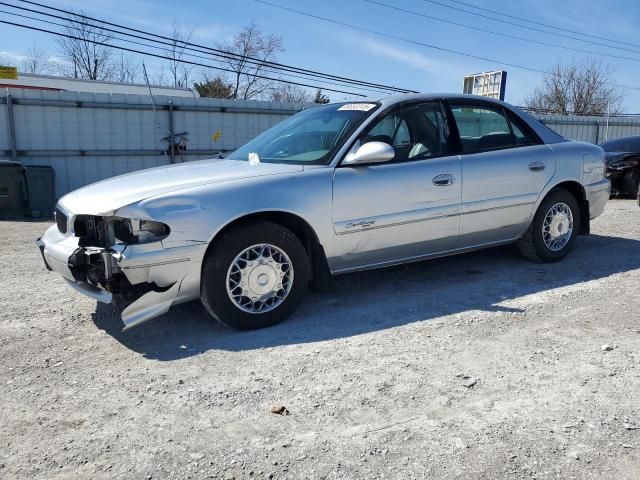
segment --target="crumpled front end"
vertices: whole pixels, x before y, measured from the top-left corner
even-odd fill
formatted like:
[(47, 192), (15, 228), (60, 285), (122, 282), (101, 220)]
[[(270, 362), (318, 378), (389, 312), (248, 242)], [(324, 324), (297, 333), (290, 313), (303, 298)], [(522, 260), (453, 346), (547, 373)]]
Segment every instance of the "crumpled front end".
[(121, 316), (125, 327), (133, 326), (167, 312), (171, 305), (198, 298), (199, 292), (201, 262), (207, 247), (206, 242), (191, 242), (179, 246), (166, 241), (171, 235), (169, 226), (153, 220), (136, 220), (114, 216), (74, 215), (59, 206), (56, 210), (56, 224), (50, 227), (37, 241), (47, 268), (61, 275), (73, 288), (90, 297), (105, 303), (114, 303), (125, 307)]

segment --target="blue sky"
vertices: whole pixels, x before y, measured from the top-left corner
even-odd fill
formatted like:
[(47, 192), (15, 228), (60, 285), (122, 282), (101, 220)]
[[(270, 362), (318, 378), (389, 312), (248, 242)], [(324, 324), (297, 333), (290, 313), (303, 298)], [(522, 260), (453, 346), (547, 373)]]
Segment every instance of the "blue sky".
[[(209, 44), (228, 40), (245, 25), (254, 20), (264, 32), (282, 36), (285, 50), (279, 57), (280, 62), (335, 74), (423, 91), (442, 92), (460, 92), (464, 74), (503, 68), (508, 71), (507, 101), (518, 105), (542, 79), (541, 74), (503, 65), (501, 61), (546, 70), (559, 60), (566, 62), (595, 58), (609, 64), (616, 83), (640, 87), (640, 40), (637, 36), (640, 13), (640, 3), (635, 0), (533, 0), (522, 2), (503, 0), (464, 0), (469, 3), (540, 22), (637, 45), (624, 47), (635, 52), (585, 43), (515, 27), (453, 10), (422, 0), (378, 0), (405, 9), (555, 45), (595, 51), (638, 59), (630, 60), (592, 55), (510, 39), (396, 11), (359, 0), (269, 0), (275, 3), (424, 43), (497, 60), (493, 62), (469, 58), (312, 19), (247, 0), (184, 0), (180, 2), (165, 0), (48, 0), (48, 4), (62, 8), (81, 8), (86, 14), (167, 35), (174, 19), (194, 28), (194, 42)], [(7, 59), (16, 58), (34, 44), (56, 56), (56, 44), (48, 35), (0, 25), (0, 55)], [(625, 112), (640, 113), (640, 90), (625, 89)], [(145, 61), (152, 72), (160, 69), (159, 60), (150, 59)], [(332, 100), (342, 100), (343, 95), (331, 94)], [(442, 4), (457, 5), (449, 0), (439, 0)]]

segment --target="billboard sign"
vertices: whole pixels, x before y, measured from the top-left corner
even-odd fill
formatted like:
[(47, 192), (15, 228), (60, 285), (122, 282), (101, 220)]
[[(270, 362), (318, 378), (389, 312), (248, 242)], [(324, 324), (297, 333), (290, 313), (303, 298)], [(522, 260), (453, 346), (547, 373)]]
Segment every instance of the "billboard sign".
[(507, 75), (507, 71), (492, 71), (468, 75), (464, 77), (463, 93), (484, 96), (504, 101)]

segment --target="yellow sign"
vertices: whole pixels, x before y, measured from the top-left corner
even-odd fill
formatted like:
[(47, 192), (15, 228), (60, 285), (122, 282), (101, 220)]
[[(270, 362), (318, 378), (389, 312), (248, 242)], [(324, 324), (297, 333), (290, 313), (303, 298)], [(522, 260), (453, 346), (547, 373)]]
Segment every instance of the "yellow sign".
[(221, 130), (217, 130), (211, 137), (212, 142), (217, 142), (222, 136), (222, 132)]
[(0, 65), (0, 79), (10, 79), (17, 80), (18, 78), (18, 72), (16, 67), (14, 67), (4, 66)]

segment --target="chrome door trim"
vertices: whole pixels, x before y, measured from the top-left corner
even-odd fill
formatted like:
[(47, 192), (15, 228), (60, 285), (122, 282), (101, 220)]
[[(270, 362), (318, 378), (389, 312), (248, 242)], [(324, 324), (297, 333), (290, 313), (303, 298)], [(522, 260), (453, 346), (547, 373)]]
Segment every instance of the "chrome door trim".
[(414, 210), (407, 212), (394, 213), (365, 218), (361, 218), (333, 223), (336, 235), (343, 235), (378, 229), (398, 226), (427, 221), (458, 216), (462, 215), (462, 210), (461, 205), (453, 205)]
[(497, 210), (512, 208), (529, 205), (533, 205), (537, 202), (533, 201), (531, 202), (524, 202), (494, 207), (481, 209), (464, 211), (462, 215), (470, 214), (486, 212)]
[(337, 275), (391, 266), (415, 262), (435, 258), (445, 257), (467, 252), (513, 243), (519, 238), (515, 237), (509, 239), (493, 242), (481, 244), (460, 248), (422, 255), (409, 257), (398, 259), (346, 268), (344, 269), (332, 270), (332, 274)]

